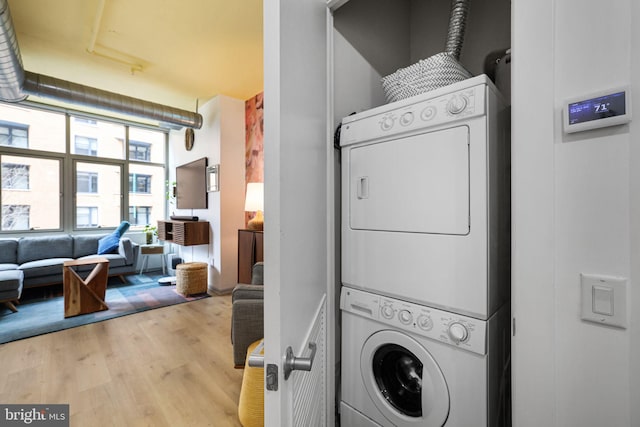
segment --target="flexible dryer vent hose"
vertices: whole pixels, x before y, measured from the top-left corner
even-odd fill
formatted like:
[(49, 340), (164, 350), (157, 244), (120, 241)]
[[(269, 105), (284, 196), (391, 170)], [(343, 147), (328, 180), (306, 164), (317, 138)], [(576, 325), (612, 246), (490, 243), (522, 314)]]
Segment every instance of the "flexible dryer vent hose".
[(459, 60), (465, 33), (467, 17), (469, 8), (469, 0), (452, 0), (452, 4), (447, 39), (445, 47), (445, 52), (453, 56), (454, 59)]

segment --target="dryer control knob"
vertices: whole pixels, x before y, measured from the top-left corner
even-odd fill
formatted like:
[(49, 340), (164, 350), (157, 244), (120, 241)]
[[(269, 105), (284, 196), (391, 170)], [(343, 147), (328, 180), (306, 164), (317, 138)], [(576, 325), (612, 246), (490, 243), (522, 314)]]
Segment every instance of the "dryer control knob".
[(385, 116), (380, 123), (381, 130), (386, 131), (390, 130), (393, 127), (394, 123), (394, 118), (391, 116)]
[(433, 327), (433, 322), (430, 316), (426, 315), (420, 315), (417, 320), (418, 327), (423, 330), (428, 331), (432, 329)]
[(398, 317), (401, 323), (407, 325), (411, 323), (413, 319), (413, 317), (410, 311), (406, 310), (402, 310), (398, 313)]
[(394, 310), (393, 310), (392, 306), (388, 305), (384, 305), (381, 309), (381, 313), (384, 318), (389, 319), (393, 318), (394, 314)]
[(457, 343), (463, 342), (468, 339), (469, 333), (465, 325), (459, 322), (455, 322), (450, 324), (448, 329), (448, 333), (451, 339)]
[(447, 104), (447, 111), (451, 114), (458, 114), (465, 110), (467, 106), (468, 100), (465, 95), (458, 95), (451, 98)]
[(406, 126), (410, 125), (413, 121), (414, 119), (414, 115), (411, 111), (404, 113), (400, 118), (400, 123), (402, 126)]

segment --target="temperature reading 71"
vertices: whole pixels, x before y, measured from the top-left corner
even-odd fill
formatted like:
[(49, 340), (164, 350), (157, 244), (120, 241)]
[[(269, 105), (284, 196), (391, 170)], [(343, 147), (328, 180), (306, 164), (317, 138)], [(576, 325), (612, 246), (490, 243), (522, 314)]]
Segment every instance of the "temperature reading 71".
[(595, 106), (595, 112), (597, 113), (608, 112), (609, 110), (610, 103), (596, 103)]

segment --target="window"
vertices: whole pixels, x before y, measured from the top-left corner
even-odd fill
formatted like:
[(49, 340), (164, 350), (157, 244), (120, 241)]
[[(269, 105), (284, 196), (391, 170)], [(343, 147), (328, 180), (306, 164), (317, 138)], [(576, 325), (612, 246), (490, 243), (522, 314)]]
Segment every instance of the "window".
[(82, 172), (78, 171), (77, 174), (77, 182), (76, 180), (77, 188), (77, 192), (82, 193), (98, 193), (98, 174), (94, 172)]
[(2, 230), (29, 230), (30, 218), (30, 206), (26, 205), (2, 205)]
[(97, 126), (97, 120), (83, 117), (75, 117), (73, 119), (75, 123), (82, 124), (93, 126)]
[(147, 194), (151, 193), (151, 175), (133, 174), (129, 174), (129, 193), (143, 193)]
[(152, 223), (151, 214), (151, 207), (147, 206), (129, 206), (129, 221), (132, 225), (136, 225), (143, 226)]
[[(75, 230), (116, 227), (130, 214), (138, 227), (164, 219), (167, 204), (165, 183), (166, 179), (166, 151), (168, 136), (167, 130), (82, 112), (52, 111), (43, 106), (0, 103), (0, 212), (0, 233), (23, 235), (31, 231), (47, 230), (71, 233)], [(62, 191), (66, 176), (70, 178), (73, 192)]]
[(93, 156), (97, 156), (98, 153), (97, 148), (98, 146), (97, 139), (88, 137), (80, 136), (75, 136), (75, 153), (78, 154)]
[(28, 148), (28, 125), (16, 123), (0, 121), (0, 145), (24, 148)]
[(131, 140), (129, 143), (129, 156), (130, 160), (147, 161), (151, 161), (151, 144), (146, 142), (136, 141)]
[(21, 156), (7, 155), (0, 153), (0, 168), (2, 172), (2, 190), (0, 194), (2, 208), (2, 231), (13, 230), (31, 230), (52, 229), (57, 230), (61, 228), (61, 192), (60, 188), (61, 180), (62, 162), (60, 158), (50, 158), (31, 156)]
[(29, 190), (29, 165), (9, 163), (2, 163), (1, 168), (2, 189), (12, 189)]
[(90, 228), (98, 226), (98, 207), (77, 207), (76, 214), (76, 223), (78, 228)]
[(82, 207), (95, 207), (100, 214), (99, 223), (93, 222), (98, 220), (97, 216), (91, 218), (91, 222), (87, 222), (86, 217), (77, 215), (76, 228), (97, 227), (116, 227), (122, 220), (121, 207), (122, 203), (121, 190), (122, 164), (107, 164), (96, 160), (91, 162), (75, 161), (76, 179), (76, 193), (75, 201), (77, 208), (76, 213)]

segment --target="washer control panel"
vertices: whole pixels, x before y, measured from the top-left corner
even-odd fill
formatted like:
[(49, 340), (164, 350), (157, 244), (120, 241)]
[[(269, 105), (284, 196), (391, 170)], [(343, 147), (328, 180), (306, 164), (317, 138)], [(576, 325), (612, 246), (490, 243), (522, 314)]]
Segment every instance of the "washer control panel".
[(343, 121), (341, 129), (341, 146), (371, 140), (384, 138), (400, 134), (420, 131), (425, 128), (479, 116), (485, 114), (485, 96), (486, 85), (482, 84), (458, 90), (454, 92), (441, 95), (432, 94), (429, 98), (429, 94), (420, 95), (404, 102), (397, 102), (373, 109), (363, 113), (346, 117)]
[(397, 329), (413, 333), (479, 354), (486, 354), (486, 322), (478, 319), (438, 309), (354, 289), (343, 287), (341, 297), (341, 310), (372, 319)]

